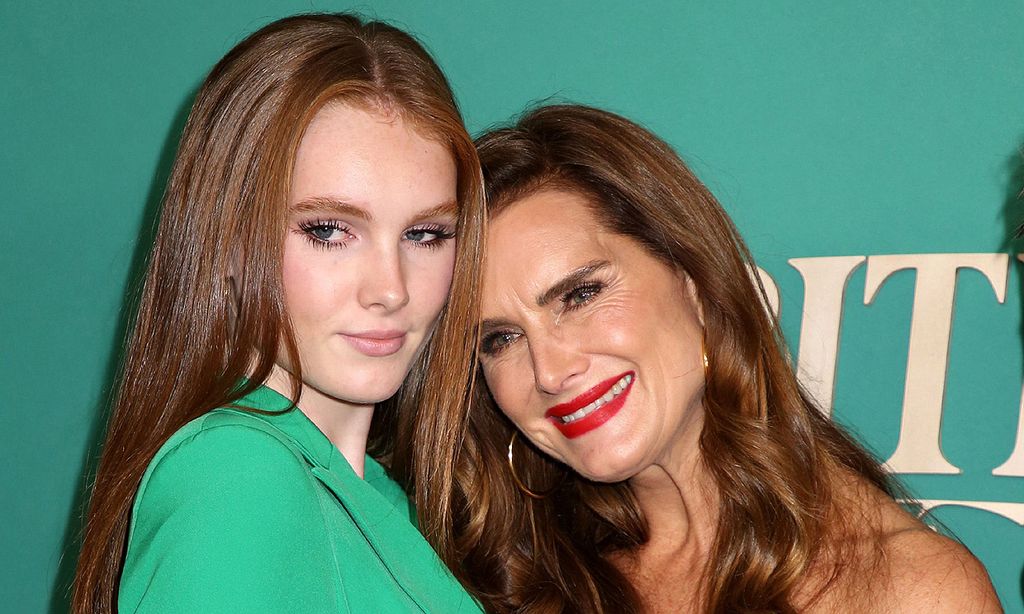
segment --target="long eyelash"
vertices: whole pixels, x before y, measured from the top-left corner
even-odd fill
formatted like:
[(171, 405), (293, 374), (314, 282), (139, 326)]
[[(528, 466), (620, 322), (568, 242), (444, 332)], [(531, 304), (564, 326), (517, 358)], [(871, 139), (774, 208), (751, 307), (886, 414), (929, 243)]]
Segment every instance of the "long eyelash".
[(497, 338), (510, 333), (503, 331), (498, 331), (487, 335), (480, 341), (480, 351), (487, 356), (495, 356), (507, 349), (509, 344), (498, 347), (493, 347), (493, 343)]
[(349, 227), (335, 220), (327, 220), (319, 219), (302, 222), (298, 224), (296, 232), (301, 235), (315, 248), (324, 250), (339, 249), (346, 247), (345, 242), (335, 242), (322, 240), (314, 236), (311, 231), (315, 228), (327, 228), (345, 233), (350, 231)]
[(298, 228), (304, 231), (308, 231), (317, 227), (326, 227), (338, 230), (348, 231), (348, 227), (336, 220), (329, 220), (317, 218), (318, 219), (301, 222), (302, 223), (297, 224)]
[(593, 295), (581, 303), (572, 303), (573, 296), (581, 292), (586, 291), (593, 294), (599, 294), (604, 288), (606, 284), (596, 281), (588, 281), (578, 285), (564, 294), (560, 300), (563, 306), (563, 311), (571, 311), (579, 308), (589, 303), (593, 299)]
[(483, 354), (489, 356), (493, 356), (497, 351), (501, 351), (493, 348), (492, 344), (494, 337), (493, 333), (492, 335), (488, 335), (480, 340), (479, 351)]
[(442, 247), (445, 242), (456, 237), (456, 231), (446, 226), (439, 224), (426, 224), (428, 225), (418, 226), (409, 229), (406, 233), (424, 232), (436, 235), (434, 239), (422, 242), (416, 242), (416, 247), (422, 247), (433, 250)]

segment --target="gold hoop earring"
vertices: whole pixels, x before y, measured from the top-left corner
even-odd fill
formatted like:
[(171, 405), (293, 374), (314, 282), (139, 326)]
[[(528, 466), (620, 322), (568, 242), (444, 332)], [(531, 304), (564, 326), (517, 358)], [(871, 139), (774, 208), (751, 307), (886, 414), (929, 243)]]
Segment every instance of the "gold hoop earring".
[(518, 489), (524, 494), (533, 499), (539, 500), (545, 498), (553, 492), (557, 486), (542, 493), (538, 493), (532, 490), (523, 483), (519, 478), (516, 472), (513, 461), (513, 446), (518, 434), (518, 430), (514, 430), (508, 446), (508, 453), (507, 457), (511, 476)]
[(705, 334), (702, 329), (701, 345), (702, 361), (704, 373), (705, 381), (708, 379), (710, 366), (708, 355), (706, 349), (705, 338)]

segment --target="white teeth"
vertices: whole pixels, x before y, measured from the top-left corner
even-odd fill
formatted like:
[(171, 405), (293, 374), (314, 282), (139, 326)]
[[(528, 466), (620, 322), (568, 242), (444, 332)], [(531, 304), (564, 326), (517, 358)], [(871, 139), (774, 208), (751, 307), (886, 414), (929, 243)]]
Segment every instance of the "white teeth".
[(581, 409), (566, 417), (562, 420), (567, 423), (573, 421), (577, 420), (585, 415), (585, 409)]
[(626, 389), (633, 379), (633, 374), (627, 374), (617, 382), (601, 397), (579, 410), (561, 418), (562, 423), (567, 424), (581, 419), (610, 401)]

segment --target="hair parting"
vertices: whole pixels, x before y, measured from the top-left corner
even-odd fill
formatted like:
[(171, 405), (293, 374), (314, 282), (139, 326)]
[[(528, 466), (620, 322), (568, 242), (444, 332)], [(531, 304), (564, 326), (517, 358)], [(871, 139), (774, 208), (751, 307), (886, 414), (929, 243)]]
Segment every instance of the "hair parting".
[[(400, 482), (430, 484), (431, 468), (410, 456), (406, 442), (430, 435), (413, 430), (414, 417), (421, 402), (436, 412), (463, 412), (471, 384), (466, 380), (477, 344), (464, 314), (474, 314), (484, 216), (479, 161), (445, 76), (417, 40), (390, 25), (343, 14), (309, 14), (277, 20), (239, 42), (211, 71), (195, 97), (163, 198), (158, 229), (119, 376), (102, 454), (92, 490), (72, 598), (72, 612), (114, 612), (133, 500), (146, 467), (164, 442), (187, 422), (215, 408), (231, 405), (267, 380), (280, 351), (292, 357), (292, 402), (298, 402), (302, 369), (284, 305), (281, 270), (288, 192), (296, 152), (307, 125), (324, 105), (342, 103), (400, 116), (426, 136), (449, 147), (457, 167), (458, 237), (452, 299), (435, 326), (435, 338), (449, 339), (460, 330), (461, 340), (441, 346), (429, 339), (400, 392), (377, 410), (367, 450), (388, 464)], [(430, 379), (462, 393), (439, 395), (423, 388)]]

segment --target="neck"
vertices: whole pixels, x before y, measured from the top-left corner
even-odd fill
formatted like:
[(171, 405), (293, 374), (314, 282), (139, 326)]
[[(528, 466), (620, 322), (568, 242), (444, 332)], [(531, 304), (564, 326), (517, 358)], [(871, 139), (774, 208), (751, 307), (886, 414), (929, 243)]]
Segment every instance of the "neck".
[[(341, 453), (358, 476), (363, 477), (364, 473), (366, 448), (374, 408), (374, 404), (359, 404), (347, 402), (327, 395), (318, 389), (303, 382), (297, 407), (328, 439)], [(292, 376), (279, 366), (275, 365), (270, 376), (263, 384), (290, 399), (292, 391)]]
[(675, 443), (662, 459), (630, 479), (631, 487), (648, 524), (649, 540), (640, 550), (640, 557), (685, 557), (696, 562), (706, 561), (713, 543), (718, 519), (718, 498), (717, 487), (702, 461), (698, 443), (703, 421), (698, 419), (675, 438)]

